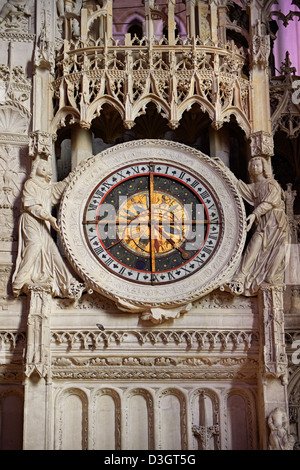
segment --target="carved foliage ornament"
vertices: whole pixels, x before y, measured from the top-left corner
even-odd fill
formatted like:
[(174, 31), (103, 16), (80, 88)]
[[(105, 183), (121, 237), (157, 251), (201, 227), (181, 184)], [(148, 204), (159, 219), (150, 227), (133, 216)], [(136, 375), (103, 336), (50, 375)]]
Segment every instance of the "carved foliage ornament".
[(67, 257), (77, 272), (90, 288), (115, 301), (121, 310), (145, 314), (145, 319), (151, 319), (158, 322), (163, 319), (174, 318), (189, 310), (193, 301), (219, 287), (230, 275), (239, 261), (245, 241), (245, 224), (244, 207), (229, 170), (220, 163), (191, 148), (168, 141), (157, 141), (142, 140), (120, 145), (85, 160), (77, 169), (61, 201), (59, 221), (61, 237)]

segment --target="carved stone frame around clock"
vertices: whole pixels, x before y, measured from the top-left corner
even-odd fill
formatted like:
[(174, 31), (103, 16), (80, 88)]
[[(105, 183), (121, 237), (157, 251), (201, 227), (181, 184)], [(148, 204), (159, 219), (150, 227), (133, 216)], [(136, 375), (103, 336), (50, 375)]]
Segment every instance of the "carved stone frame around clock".
[[(231, 278), (239, 263), (246, 238), (245, 215), (244, 204), (235, 186), (235, 178), (230, 171), (220, 160), (209, 157), (196, 150), (181, 144), (168, 141), (148, 140), (139, 140), (113, 147), (83, 161), (73, 173), (73, 177), (66, 190), (61, 201), (59, 217), (59, 223), (62, 242), (66, 255), (77, 273), (91, 289), (115, 301), (120, 309), (127, 312), (144, 312), (156, 310), (157, 316), (162, 317), (161, 310), (175, 309), (176, 315), (188, 309), (192, 302), (218, 288)], [(222, 235), (214, 256), (198, 271), (189, 277), (168, 285), (137, 285), (116, 276), (97, 262), (87, 245), (82, 224), (84, 208), (92, 190), (106, 177), (123, 166), (151, 162), (166, 164), (176, 164), (205, 183), (217, 197), (221, 205)]]

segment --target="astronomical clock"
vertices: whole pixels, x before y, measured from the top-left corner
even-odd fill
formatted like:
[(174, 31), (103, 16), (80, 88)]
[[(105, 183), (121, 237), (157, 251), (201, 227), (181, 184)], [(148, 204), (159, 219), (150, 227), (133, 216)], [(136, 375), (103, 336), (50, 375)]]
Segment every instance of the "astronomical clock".
[(62, 198), (59, 219), (62, 240), (67, 257), (74, 268), (89, 288), (115, 301), (123, 311), (145, 311), (152, 308), (171, 309), (189, 304), (219, 287), (228, 280), (236, 268), (245, 242), (245, 222), (244, 205), (235, 187), (235, 179), (229, 169), (219, 161), (183, 145), (167, 141), (140, 140), (114, 147), (87, 159), (74, 171), (73, 177)]

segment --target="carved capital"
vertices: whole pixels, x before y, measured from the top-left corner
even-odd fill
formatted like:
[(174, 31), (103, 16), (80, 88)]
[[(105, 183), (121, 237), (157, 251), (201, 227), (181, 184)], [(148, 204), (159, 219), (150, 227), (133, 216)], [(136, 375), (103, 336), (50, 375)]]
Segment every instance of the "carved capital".
[(53, 139), (52, 134), (46, 132), (40, 131), (36, 131), (30, 134), (29, 155), (30, 156), (34, 158), (38, 155), (42, 155), (47, 157), (47, 158), (51, 157), (52, 153), (52, 147)]
[(253, 133), (250, 137), (251, 141), (251, 153), (252, 157), (257, 156), (265, 155), (266, 156), (273, 156), (274, 154), (274, 143), (273, 134), (263, 131)]

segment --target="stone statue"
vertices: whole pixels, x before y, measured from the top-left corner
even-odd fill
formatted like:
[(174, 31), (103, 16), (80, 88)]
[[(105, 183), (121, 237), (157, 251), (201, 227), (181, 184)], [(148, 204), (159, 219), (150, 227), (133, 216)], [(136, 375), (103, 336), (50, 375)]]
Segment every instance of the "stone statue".
[(242, 181), (238, 181), (238, 187), (244, 199), (250, 204), (254, 206), (254, 210), (251, 215), (247, 218), (247, 230), (249, 232), (255, 222), (257, 224), (256, 229), (251, 239), (245, 252), (240, 266), (232, 282), (228, 284), (231, 291), (237, 294), (243, 294), (247, 296), (251, 296), (256, 294), (262, 284), (269, 284), (274, 285), (283, 284), (286, 265), (286, 257), (290, 243), (290, 237), (289, 222), (285, 210), (284, 194), (281, 188), (272, 175), (265, 158), (261, 157), (253, 157), (249, 163), (249, 172), (251, 180), (251, 184), (246, 184)]
[(13, 277), (13, 291), (15, 296), (28, 292), (30, 286), (37, 286), (49, 288), (53, 296), (72, 298), (76, 299), (80, 297), (85, 287), (75, 279), (61, 255), (51, 235), (50, 226), (58, 232), (57, 219), (51, 215), (51, 208), (58, 203), (68, 182), (68, 178), (61, 182), (51, 183), (51, 172), (49, 164), (46, 160), (37, 158), (33, 165), (31, 174), (24, 186), (22, 197), (22, 211), (19, 222), (19, 239), (18, 254), (15, 271)]
[(290, 434), (288, 429), (289, 425), (289, 422), (287, 414), (283, 408), (278, 407), (270, 413), (268, 420), (268, 424), (270, 429), (269, 446), (270, 450), (293, 450), (295, 440), (294, 436)]

